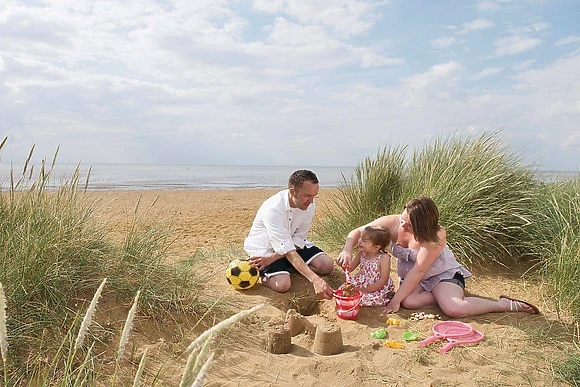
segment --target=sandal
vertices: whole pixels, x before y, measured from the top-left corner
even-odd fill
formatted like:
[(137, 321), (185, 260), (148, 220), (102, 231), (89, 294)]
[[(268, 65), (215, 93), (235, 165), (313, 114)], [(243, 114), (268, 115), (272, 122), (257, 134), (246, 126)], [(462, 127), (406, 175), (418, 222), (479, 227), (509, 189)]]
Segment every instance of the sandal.
[(529, 312), (529, 313), (534, 314), (540, 314), (540, 312), (538, 308), (534, 305), (528, 302), (502, 295), (498, 298), (503, 298), (509, 300), (509, 312), (525, 312), (522, 309), (523, 305), (527, 306), (533, 310), (533, 312)]

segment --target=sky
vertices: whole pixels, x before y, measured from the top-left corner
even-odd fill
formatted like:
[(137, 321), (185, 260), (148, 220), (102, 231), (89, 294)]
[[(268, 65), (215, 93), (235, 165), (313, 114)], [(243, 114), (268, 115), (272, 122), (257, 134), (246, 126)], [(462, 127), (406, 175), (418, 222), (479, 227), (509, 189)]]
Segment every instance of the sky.
[(51, 159), (59, 146), (58, 162), (90, 164), (109, 163), (146, 164), (319, 166), (353, 166), (382, 147), (406, 146), (411, 150), (453, 135), (477, 136), (495, 131), (508, 148), (542, 170), (580, 170), (580, 1), (574, 0), (419, 1), (415, 0), (226, 0), (22, 1), (0, 0), (0, 135), (9, 139), (0, 153), (1, 162), (22, 162), (34, 145), (34, 157)]

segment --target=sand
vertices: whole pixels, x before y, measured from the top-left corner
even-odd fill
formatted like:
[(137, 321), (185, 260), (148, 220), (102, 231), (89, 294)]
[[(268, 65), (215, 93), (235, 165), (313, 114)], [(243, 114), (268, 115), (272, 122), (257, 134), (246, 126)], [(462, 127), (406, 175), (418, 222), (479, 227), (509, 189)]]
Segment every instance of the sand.
[[(430, 336), (435, 319), (409, 320), (413, 311), (403, 310), (394, 315), (385, 315), (380, 307), (361, 308), (356, 321), (337, 319), (334, 300), (320, 300), (313, 294), (310, 284), (299, 276), (293, 276), (293, 286), (287, 294), (277, 294), (259, 284), (246, 291), (236, 291), (227, 284), (223, 275), (227, 263), (239, 253), (256, 211), (264, 199), (276, 192), (271, 190), (189, 191), (117, 191), (93, 194), (102, 198), (99, 218), (112, 226), (120, 236), (128, 227), (127, 219), (135, 214), (151, 220), (171, 218), (174, 243), (170, 254), (176, 257), (192, 256), (199, 250), (230, 249), (211, 268), (212, 278), (207, 285), (242, 309), (265, 303), (262, 309), (235, 327), (220, 348), (219, 356), (212, 366), (206, 386), (370, 386), (387, 385), (391, 386), (530, 385), (559, 385), (550, 369), (550, 359), (562, 352), (553, 345), (554, 340), (542, 340), (542, 332), (554, 334), (564, 343), (574, 328), (563, 322), (543, 301), (536, 283), (522, 281), (519, 273), (494, 271), (486, 273), (479, 272), (467, 282), (469, 292), (493, 299), (505, 294), (531, 301), (543, 310), (542, 315), (496, 313), (478, 317), (458, 319), (485, 333), (485, 338), (481, 343), (470, 346), (458, 346), (445, 355), (438, 352), (444, 343), (439, 341), (426, 347), (420, 347), (417, 342), (406, 342), (400, 350), (384, 346), (385, 340), (375, 339), (370, 334), (378, 328), (385, 328), (391, 340), (401, 341), (403, 332), (409, 330), (419, 333), (421, 339)], [(288, 312), (300, 320), (299, 329), (294, 325), (290, 343), (278, 343), (276, 353), (268, 352), (268, 340), (284, 330)], [(335, 288), (345, 280), (342, 271), (337, 268), (326, 280)], [(155, 345), (155, 337), (140, 337), (141, 345)], [(340, 347), (339, 354), (328, 354), (322, 339), (334, 343), (329, 351), (333, 353)], [(318, 199), (319, 205), (332, 197), (324, 189)], [(325, 334), (338, 331), (340, 336), (316, 337), (316, 329)], [(400, 320), (401, 325), (386, 325), (388, 316)], [(442, 314), (439, 309), (430, 309), (425, 313)], [(184, 332), (192, 327), (182, 326)]]

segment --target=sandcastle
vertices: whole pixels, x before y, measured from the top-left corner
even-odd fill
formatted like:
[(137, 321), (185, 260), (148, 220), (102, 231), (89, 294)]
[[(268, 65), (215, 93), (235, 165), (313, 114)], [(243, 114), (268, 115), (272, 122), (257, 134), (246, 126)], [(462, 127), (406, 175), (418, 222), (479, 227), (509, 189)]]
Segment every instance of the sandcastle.
[(291, 338), (290, 331), (286, 325), (282, 326), (276, 326), (273, 330), (269, 332), (266, 347), (267, 351), (274, 354), (285, 354), (290, 352), (292, 346), (291, 342)]
[(295, 310), (290, 308), (286, 314), (284, 325), (275, 327), (268, 335), (266, 348), (269, 353), (279, 354), (290, 353), (292, 346), (291, 337), (304, 333), (314, 337), (312, 347), (312, 351), (320, 355), (334, 355), (342, 352), (344, 348), (341, 329), (337, 324), (327, 323), (314, 324)]
[(321, 324), (317, 326), (312, 350), (314, 352), (321, 355), (333, 355), (341, 353), (343, 350), (343, 344), (341, 328), (336, 324), (331, 323), (327, 324)]

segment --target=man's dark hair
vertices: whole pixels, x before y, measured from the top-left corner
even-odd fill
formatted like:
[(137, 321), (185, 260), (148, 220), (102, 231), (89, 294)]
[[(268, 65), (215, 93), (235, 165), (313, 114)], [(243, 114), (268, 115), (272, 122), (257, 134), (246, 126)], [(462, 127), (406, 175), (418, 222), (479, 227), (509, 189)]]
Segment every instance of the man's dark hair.
[(288, 188), (293, 188), (298, 189), (302, 186), (305, 181), (309, 181), (314, 184), (318, 184), (319, 182), (317, 177), (315, 173), (309, 170), (298, 170), (292, 173), (288, 181)]

